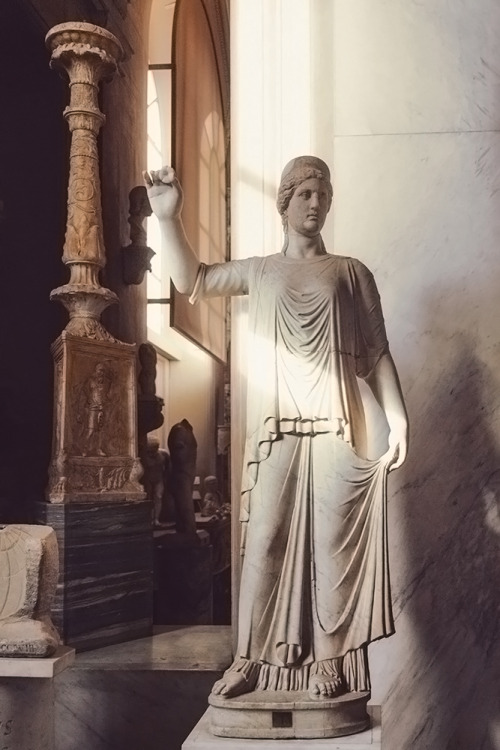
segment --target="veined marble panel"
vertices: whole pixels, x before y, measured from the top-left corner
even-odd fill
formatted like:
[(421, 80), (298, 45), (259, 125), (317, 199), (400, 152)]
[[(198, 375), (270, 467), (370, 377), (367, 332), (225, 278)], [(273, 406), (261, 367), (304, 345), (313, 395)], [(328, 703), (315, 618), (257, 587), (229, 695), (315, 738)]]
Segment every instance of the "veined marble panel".
[(180, 750), (181, 745), (206, 709), (208, 695), (214, 682), (223, 672), (122, 671), (112, 672), (70, 670), (59, 678), (56, 684), (56, 750)]
[(78, 649), (98, 647), (150, 634), (152, 628), (153, 576), (153, 549), (149, 502), (132, 502), (125, 500), (96, 503), (36, 503), (37, 519), (53, 527), (57, 534), (59, 549), (59, 580), (52, 612), (52, 618), (64, 642)]
[(364, 0), (334, 0), (334, 130), (336, 135), (348, 134), (493, 130), (498, 129), (500, 122), (500, 5), (497, 0)]
[(500, 691), (500, 409), (500, 133), (471, 133), (338, 138), (335, 142), (335, 252), (360, 258), (374, 273), (381, 294), (391, 348), (397, 364), (410, 415), (411, 439), (409, 458), (402, 469), (389, 477), (389, 540), (397, 635), (370, 647), (374, 702), (383, 704), (384, 746), (389, 750), (496, 750), (500, 745), (499, 697)]
[(55, 683), (56, 693), (56, 750), (80, 750), (84, 748), (99, 750), (179, 750), (182, 743), (207, 709), (210, 689), (231, 661), (231, 633), (229, 627), (205, 626), (161, 628), (154, 636), (78, 654), (73, 667), (58, 677)]

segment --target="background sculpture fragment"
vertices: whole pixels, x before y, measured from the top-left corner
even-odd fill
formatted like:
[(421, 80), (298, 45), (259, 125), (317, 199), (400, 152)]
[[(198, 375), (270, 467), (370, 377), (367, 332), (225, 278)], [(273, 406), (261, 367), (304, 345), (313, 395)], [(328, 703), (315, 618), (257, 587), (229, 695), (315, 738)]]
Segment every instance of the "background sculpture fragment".
[(147, 246), (147, 232), (143, 225), (146, 218), (150, 216), (152, 212), (145, 187), (142, 185), (132, 188), (129, 194), (129, 215), (128, 222), (130, 226), (130, 244), (122, 248), (123, 281), (127, 284), (141, 284), (146, 271), (151, 271), (151, 260), (156, 253)]
[(195, 511), (193, 501), (193, 487), (196, 471), (197, 443), (192, 426), (187, 420), (183, 419), (171, 428), (168, 438), (168, 446), (171, 464), (170, 471), (170, 491), (174, 500), (176, 515), (176, 525), (177, 531), (196, 538), (196, 528)]
[(52, 655), (59, 645), (59, 636), (52, 623), (50, 612), (57, 582), (58, 570), (58, 550), (55, 532), (49, 527), (38, 525), (9, 525), (0, 529), (0, 656), (29, 657), (44, 657)]

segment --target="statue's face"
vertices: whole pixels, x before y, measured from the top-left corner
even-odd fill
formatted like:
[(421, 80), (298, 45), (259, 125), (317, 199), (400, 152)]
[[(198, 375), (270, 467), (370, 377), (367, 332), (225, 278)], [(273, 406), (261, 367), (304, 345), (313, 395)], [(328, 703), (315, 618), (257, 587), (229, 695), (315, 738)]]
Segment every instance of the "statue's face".
[(328, 212), (329, 202), (327, 187), (322, 180), (315, 178), (309, 178), (299, 185), (292, 196), (287, 210), (288, 226), (288, 231), (310, 237), (318, 236), (323, 226)]

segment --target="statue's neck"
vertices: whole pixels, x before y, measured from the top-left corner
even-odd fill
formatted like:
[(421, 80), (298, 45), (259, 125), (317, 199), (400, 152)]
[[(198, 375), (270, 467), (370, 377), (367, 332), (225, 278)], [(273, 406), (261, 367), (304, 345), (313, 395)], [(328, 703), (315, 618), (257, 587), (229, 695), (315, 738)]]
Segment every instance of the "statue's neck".
[(285, 253), (287, 257), (300, 259), (301, 258), (305, 259), (325, 254), (326, 250), (320, 234), (319, 234), (314, 237), (309, 237), (299, 234), (288, 234), (288, 243), (286, 247)]

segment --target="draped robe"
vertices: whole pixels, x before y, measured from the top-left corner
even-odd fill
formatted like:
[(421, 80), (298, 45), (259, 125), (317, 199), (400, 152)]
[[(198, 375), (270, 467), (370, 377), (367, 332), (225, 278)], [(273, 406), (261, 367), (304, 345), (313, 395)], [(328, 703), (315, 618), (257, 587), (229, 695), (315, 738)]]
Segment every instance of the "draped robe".
[(386, 540), (386, 467), (379, 461), (366, 459), (366, 430), (358, 378), (366, 378), (388, 347), (378, 292), (372, 274), (359, 260), (327, 254), (299, 260), (279, 254), (200, 267), (192, 301), (202, 296), (249, 294), (249, 335), (247, 423), (240, 519), (243, 524), (244, 553), (240, 597), (237, 657), (245, 662), (262, 665), (261, 687), (303, 689), (311, 668), (342, 658), (343, 676), (350, 689), (367, 689), (369, 682), (364, 649), (368, 643), (393, 632)]

